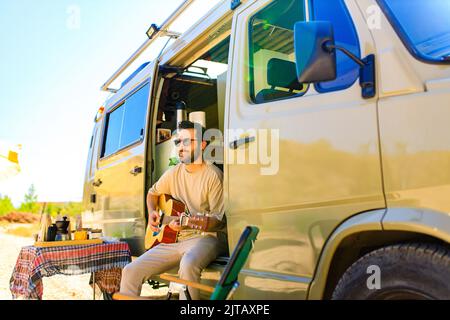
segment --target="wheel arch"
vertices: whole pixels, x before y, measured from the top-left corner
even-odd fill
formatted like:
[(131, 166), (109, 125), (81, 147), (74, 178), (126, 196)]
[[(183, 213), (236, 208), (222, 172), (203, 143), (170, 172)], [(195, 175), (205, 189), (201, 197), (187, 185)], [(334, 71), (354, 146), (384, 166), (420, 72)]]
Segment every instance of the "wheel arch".
[(403, 242), (418, 242), (437, 243), (442, 245), (449, 246), (450, 240), (450, 215), (438, 211), (409, 208), (395, 208), (369, 211), (358, 214), (343, 222), (333, 233), (328, 240), (320, 256), (313, 279), (308, 292), (308, 299), (329, 299), (337, 283), (345, 270), (365, 254), (381, 247)]

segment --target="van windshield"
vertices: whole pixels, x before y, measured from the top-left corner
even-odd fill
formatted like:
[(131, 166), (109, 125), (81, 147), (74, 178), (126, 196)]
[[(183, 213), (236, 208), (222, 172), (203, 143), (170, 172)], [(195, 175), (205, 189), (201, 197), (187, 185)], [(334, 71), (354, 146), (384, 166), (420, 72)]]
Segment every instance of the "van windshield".
[(422, 59), (430, 61), (450, 61), (450, 0), (378, 0), (382, 8), (401, 37), (403, 41), (415, 55)]

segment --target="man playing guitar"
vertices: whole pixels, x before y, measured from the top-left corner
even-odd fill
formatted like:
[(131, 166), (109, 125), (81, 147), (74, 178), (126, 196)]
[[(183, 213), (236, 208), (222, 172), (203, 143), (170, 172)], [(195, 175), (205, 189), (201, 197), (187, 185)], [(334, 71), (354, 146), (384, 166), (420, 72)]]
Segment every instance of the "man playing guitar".
[[(167, 194), (184, 203), (190, 214), (188, 226), (180, 225), (179, 219), (170, 222), (169, 227), (175, 231), (179, 232), (177, 243), (161, 243), (151, 249), (129, 264), (123, 269), (120, 292), (125, 294), (140, 296), (142, 283), (151, 277), (165, 272), (179, 265), (179, 277), (190, 281), (199, 282), (202, 269), (209, 265), (217, 256), (225, 253), (227, 249), (226, 238), (226, 228), (224, 214), (223, 189), (222, 181), (223, 175), (222, 171), (212, 164), (208, 164), (203, 161), (202, 153), (208, 143), (203, 140), (203, 129), (200, 125), (187, 121), (182, 121), (178, 127), (177, 134), (174, 140), (180, 160), (179, 164), (165, 172), (149, 191), (147, 195), (147, 204), (149, 212), (149, 228), (155, 232), (159, 232), (160, 216), (158, 209), (158, 200), (160, 195)], [(199, 293), (197, 289), (187, 288), (192, 299), (199, 299)], [(185, 299), (184, 293), (180, 292), (180, 299)]]

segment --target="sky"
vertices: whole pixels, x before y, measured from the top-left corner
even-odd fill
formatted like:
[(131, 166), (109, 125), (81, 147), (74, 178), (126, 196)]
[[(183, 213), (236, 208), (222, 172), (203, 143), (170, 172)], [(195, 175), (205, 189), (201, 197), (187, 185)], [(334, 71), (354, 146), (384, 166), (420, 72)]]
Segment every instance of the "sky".
[[(101, 91), (100, 87), (146, 39), (145, 32), (152, 23), (159, 25), (181, 4), (182, 0), (70, 0), (0, 0), (0, 145), (19, 149), (20, 174), (0, 182), (0, 194), (12, 198), (15, 207), (21, 203), (30, 185), (34, 184), (39, 201), (82, 201), (83, 180), (94, 116), (109, 94)], [(172, 30), (182, 32), (220, 1), (216, 0), (197, 0), (183, 16), (173, 25)], [(129, 68), (122, 79), (133, 72), (141, 62), (148, 61), (155, 57), (164, 44), (162, 39), (148, 49), (142, 58)], [(119, 86), (120, 78), (114, 85)]]

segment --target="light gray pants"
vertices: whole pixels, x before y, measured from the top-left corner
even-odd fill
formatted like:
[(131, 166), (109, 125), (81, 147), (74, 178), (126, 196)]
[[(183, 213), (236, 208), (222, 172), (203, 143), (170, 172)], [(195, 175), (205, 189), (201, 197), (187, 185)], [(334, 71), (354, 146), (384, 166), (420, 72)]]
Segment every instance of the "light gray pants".
[[(186, 280), (199, 282), (202, 269), (206, 267), (220, 255), (224, 252), (224, 245), (216, 237), (209, 235), (185, 240), (177, 243), (167, 244), (161, 244), (151, 249), (129, 264), (122, 270), (122, 275), (120, 292), (126, 294), (140, 296), (143, 282), (155, 275), (158, 275), (176, 267), (179, 266), (179, 278)], [(190, 296), (194, 300), (199, 300), (199, 290), (192, 288), (188, 288)], [(180, 299), (186, 299), (184, 293), (180, 293)]]

